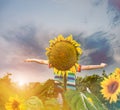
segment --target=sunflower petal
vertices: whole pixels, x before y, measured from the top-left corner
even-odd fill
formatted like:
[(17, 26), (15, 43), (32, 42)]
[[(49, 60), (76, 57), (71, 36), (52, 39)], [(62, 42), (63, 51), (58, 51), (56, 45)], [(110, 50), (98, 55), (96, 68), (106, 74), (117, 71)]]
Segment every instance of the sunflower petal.
[(54, 73), (58, 74), (57, 73), (58, 71), (55, 67), (54, 69)]
[(71, 71), (74, 73), (76, 73), (76, 69), (75, 66), (73, 66), (70, 68), (70, 72)]
[(61, 71), (58, 71), (57, 75), (58, 73), (59, 77), (61, 75)]
[(65, 39), (68, 41), (72, 41), (73, 40), (72, 35), (69, 36)]
[(64, 37), (61, 35), (59, 35), (57, 39), (58, 39), (58, 41), (64, 40)]
[(81, 54), (82, 54), (82, 49), (78, 47), (76, 48), (78, 53)]
[(50, 44), (54, 44), (56, 42), (54, 40), (50, 40), (49, 42)]

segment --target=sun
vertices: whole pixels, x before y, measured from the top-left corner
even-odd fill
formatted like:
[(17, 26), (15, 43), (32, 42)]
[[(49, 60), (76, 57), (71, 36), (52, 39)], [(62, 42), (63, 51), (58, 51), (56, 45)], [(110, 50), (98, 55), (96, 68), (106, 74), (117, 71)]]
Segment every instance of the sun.
[(24, 79), (20, 77), (18, 79), (17, 77), (17, 82), (18, 86), (22, 87), (23, 86), (26, 84), (27, 84), (27, 80)]
[(48, 58), (49, 62), (49, 65), (54, 68), (54, 72), (57, 74), (63, 74), (63, 76), (65, 72), (70, 71), (74, 73), (76, 73), (76, 71), (79, 66), (78, 62), (79, 58), (82, 53), (82, 49), (80, 48), (80, 44), (74, 40), (73, 41), (72, 35), (69, 36), (65, 38), (61, 35), (58, 35), (55, 39), (48, 41), (50, 42), (50, 46), (47, 48), (46, 49), (46, 54)]
[(19, 87), (20, 86), (26, 85), (25, 84), (25, 82), (21, 80), (18, 82)]
[(24, 75), (25, 76), (21, 75), (17, 75), (19, 76), (14, 77), (14, 82), (16, 82), (16, 86), (20, 87), (21, 88), (25, 87), (27, 85), (29, 85), (27, 84), (31, 81)]
[(102, 86), (101, 94), (102, 92), (103, 96), (105, 99), (110, 101), (110, 104), (112, 102), (116, 102), (117, 100), (117, 96), (120, 92), (120, 82), (119, 78), (114, 76), (115, 75), (111, 75), (107, 78), (103, 78), (105, 79), (101, 82), (101, 88)]

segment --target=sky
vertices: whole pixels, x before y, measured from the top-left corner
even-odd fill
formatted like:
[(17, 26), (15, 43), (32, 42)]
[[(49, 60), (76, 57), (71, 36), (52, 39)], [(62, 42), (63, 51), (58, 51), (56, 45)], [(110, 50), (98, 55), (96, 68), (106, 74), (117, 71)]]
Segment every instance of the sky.
[[(45, 65), (41, 65), (34, 63), (25, 63), (24, 60), (30, 58), (47, 59), (47, 56), (45, 54), (45, 48), (49, 46), (49, 40), (55, 37), (60, 34), (62, 34), (66, 37), (71, 34), (76, 41), (80, 43), (83, 50), (83, 54), (80, 58), (79, 63), (82, 65), (86, 65), (99, 64), (102, 62), (107, 63), (107, 67), (104, 68), (108, 74), (114, 71), (115, 68), (120, 67), (120, 36), (119, 38), (120, 32), (120, 0), (18, 0), (0, 0), (0, 59), (1, 57), (0, 66), (0, 75), (1, 77), (8, 73), (12, 73), (12, 81), (34, 82), (38, 81), (43, 82), (50, 78), (54, 78), (53, 70), (48, 68), (49, 67)], [(76, 75), (80, 76), (90, 75), (94, 73), (97, 74), (102, 73), (103, 69), (97, 69), (99, 70), (82, 71)]]

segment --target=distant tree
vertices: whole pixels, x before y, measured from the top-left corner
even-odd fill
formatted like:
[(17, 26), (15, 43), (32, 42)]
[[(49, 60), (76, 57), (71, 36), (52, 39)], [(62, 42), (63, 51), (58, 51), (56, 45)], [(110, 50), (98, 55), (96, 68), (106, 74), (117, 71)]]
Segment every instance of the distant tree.
[(10, 84), (11, 82), (11, 78), (9, 77), (13, 74), (9, 73), (8, 73), (4, 76), (2, 77), (4, 78), (0, 78), (0, 81)]

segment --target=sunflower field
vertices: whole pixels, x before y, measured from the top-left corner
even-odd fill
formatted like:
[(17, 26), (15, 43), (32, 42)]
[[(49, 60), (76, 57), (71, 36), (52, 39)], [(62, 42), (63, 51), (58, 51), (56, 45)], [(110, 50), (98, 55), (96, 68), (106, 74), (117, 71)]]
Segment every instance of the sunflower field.
[(119, 98), (120, 92), (120, 81), (118, 80), (120, 77), (120, 70), (118, 67), (114, 72), (108, 75), (107, 76), (104, 70), (101, 76), (95, 74), (88, 76), (84, 77), (77, 77), (76, 80), (76, 90), (67, 90), (65, 91), (57, 85), (53, 79), (49, 79), (43, 83), (37, 82), (27, 84), (20, 87), (17, 83), (13, 82), (12, 81), (10, 77), (12, 74), (7, 73), (6, 75), (1, 78), (0, 79), (0, 110), (120, 110), (120, 96)]

